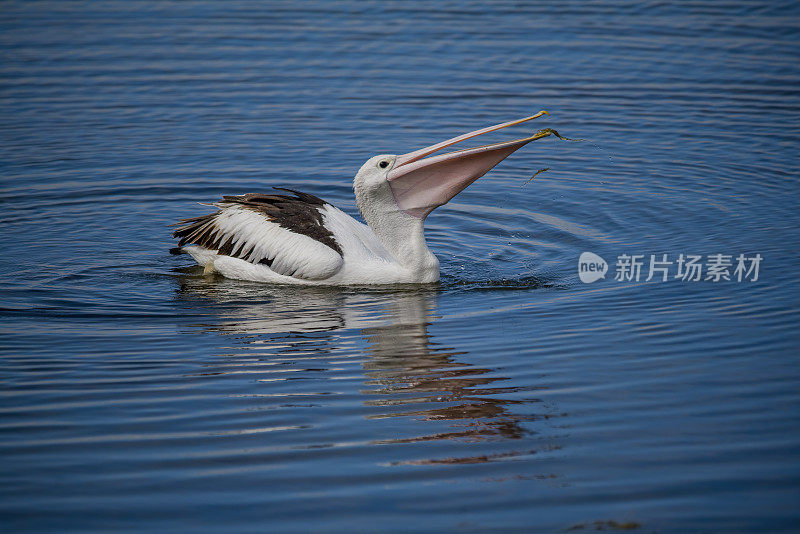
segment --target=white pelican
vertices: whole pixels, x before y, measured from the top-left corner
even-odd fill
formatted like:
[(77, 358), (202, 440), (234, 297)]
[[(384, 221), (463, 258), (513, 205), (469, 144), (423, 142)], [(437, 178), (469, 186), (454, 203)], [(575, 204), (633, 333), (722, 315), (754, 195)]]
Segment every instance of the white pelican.
[(172, 235), (181, 240), (171, 253), (188, 253), (209, 273), (216, 271), (229, 278), (288, 284), (343, 285), (415, 283), (431, 283), (439, 280), (439, 261), (426, 245), (423, 221), (433, 209), (444, 204), (515, 151), (530, 142), (555, 132), (547, 129), (525, 138), (434, 155), (437, 151), (467, 139), (534, 119), (548, 113), (541, 111), (535, 115), (481, 129), (402, 155), (377, 155), (366, 161), (354, 178), (356, 203), (366, 225), (315, 196), (281, 188), (292, 195), (251, 193), (239, 196), (226, 196), (214, 206), (220, 209), (214, 213), (181, 221)]

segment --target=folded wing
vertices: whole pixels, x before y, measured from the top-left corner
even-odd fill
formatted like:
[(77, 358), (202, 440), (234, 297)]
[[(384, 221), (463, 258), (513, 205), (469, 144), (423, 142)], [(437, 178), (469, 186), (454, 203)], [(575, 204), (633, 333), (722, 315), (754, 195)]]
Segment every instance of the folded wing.
[(342, 252), (332, 233), (324, 224), (324, 213), (327, 203), (317, 197), (283, 188), (293, 195), (271, 194), (249, 194), (238, 196), (224, 196), (222, 201), (215, 204), (219, 211), (200, 217), (182, 220), (172, 236), (180, 239), (179, 246), (196, 245), (223, 255), (238, 258), (251, 263), (264, 265), (278, 274), (311, 280), (323, 280), (335, 274), (343, 264)]

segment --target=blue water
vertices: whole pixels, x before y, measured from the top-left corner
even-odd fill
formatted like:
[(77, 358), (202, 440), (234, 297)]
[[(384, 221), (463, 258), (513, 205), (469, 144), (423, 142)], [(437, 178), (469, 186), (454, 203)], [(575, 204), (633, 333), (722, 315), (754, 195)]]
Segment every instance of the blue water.
[[(2, 341), (0, 367), (0, 524), (5, 532), (129, 531), (216, 532), (551, 532), (631, 529), (642, 532), (790, 532), (800, 530), (800, 214), (800, 9), (796, 2), (567, 2), (554, 6), (512, 2), (183, 2), (0, 2), (0, 121)], [(551, 116), (489, 140), (510, 139), (547, 126), (585, 143), (546, 138), (522, 149), (427, 219), (428, 244), (441, 260), (443, 281), (435, 287), (316, 289), (268, 286), (207, 276), (187, 258), (170, 256), (170, 223), (209, 211), (196, 203), (282, 185), (310, 192), (356, 214), (350, 182), (363, 161), (377, 153), (402, 153), (470, 130), (534, 113), (544, 108)], [(731, 255), (762, 256), (758, 279), (692, 281), (647, 279), (650, 255)], [(578, 256), (588, 250), (609, 262), (608, 276), (587, 286), (578, 279)], [(645, 256), (641, 281), (614, 280), (617, 259), (623, 254)]]

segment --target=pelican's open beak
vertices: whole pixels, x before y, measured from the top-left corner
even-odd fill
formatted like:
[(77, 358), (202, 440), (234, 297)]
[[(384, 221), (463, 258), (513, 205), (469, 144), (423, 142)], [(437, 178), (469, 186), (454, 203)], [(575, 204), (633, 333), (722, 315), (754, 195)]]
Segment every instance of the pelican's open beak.
[(525, 118), (481, 129), (405, 154), (397, 156), (394, 166), (387, 176), (392, 192), (400, 208), (405, 212), (423, 220), (433, 209), (446, 203), (476, 180), (485, 174), (509, 155), (526, 144), (542, 137), (546, 137), (549, 133), (541, 132), (526, 138), (461, 150), (429, 157), (433, 153), (462, 141), (487, 133), (526, 122), (546, 114), (545, 110)]

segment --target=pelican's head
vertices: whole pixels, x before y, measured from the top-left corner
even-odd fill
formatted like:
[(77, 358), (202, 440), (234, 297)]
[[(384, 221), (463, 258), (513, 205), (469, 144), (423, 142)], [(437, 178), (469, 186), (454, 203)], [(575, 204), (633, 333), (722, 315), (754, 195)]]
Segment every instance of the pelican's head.
[(515, 151), (531, 141), (548, 135), (540, 132), (530, 137), (435, 155), (440, 150), (465, 140), (490, 132), (525, 122), (547, 114), (545, 110), (535, 115), (473, 131), (409, 153), (400, 155), (380, 155), (372, 157), (361, 168), (354, 179), (354, 187), (359, 208), (368, 220), (372, 214), (400, 212), (421, 221), (437, 207), (443, 205)]

